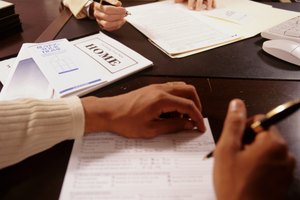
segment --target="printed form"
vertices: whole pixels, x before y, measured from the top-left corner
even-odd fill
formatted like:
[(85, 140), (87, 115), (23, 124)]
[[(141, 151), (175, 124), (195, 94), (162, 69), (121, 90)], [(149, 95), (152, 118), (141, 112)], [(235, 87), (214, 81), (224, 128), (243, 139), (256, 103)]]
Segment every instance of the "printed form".
[(125, 8), (132, 14), (126, 17), (127, 21), (129, 22), (144, 34), (158, 47), (170, 56), (176, 57), (176, 55), (197, 50), (199, 49), (208, 47), (238, 39), (240, 36), (235, 32), (228, 29), (214, 25), (209, 18), (203, 15), (197, 17), (193, 16), (194, 12), (189, 10), (184, 6), (180, 4), (175, 4), (174, 1), (161, 1), (159, 2), (136, 6)]
[(195, 131), (186, 131), (173, 134), (163, 135), (153, 139), (128, 139), (109, 133), (97, 133), (89, 135), (75, 141), (60, 196), (60, 200), (108, 199), (113, 200), (172, 200), (176, 199), (187, 200), (211, 200), (215, 199), (212, 180), (212, 173), (213, 159), (203, 160), (203, 157), (215, 147), (213, 137), (209, 127), (207, 118), (206, 121), (207, 132), (203, 134)]
[(152, 43), (172, 58), (180, 58), (221, 46), (254, 36), (267, 29), (275, 25), (294, 17), (298, 16), (300, 12), (295, 12), (279, 9), (272, 8), (272, 6), (248, 0), (225, 0), (217, 1), (217, 9), (199, 11), (189, 10), (186, 4), (180, 3), (174, 3), (174, 0), (166, 0), (129, 7), (125, 8), (132, 14), (126, 17), (127, 21), (146, 36), (147, 36)]

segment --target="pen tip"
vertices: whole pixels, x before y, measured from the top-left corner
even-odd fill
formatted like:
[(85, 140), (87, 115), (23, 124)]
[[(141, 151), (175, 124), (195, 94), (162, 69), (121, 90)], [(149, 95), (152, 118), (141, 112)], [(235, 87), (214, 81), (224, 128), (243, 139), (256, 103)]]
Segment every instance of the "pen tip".
[(208, 156), (205, 156), (201, 159), (203, 160), (207, 160), (208, 158)]

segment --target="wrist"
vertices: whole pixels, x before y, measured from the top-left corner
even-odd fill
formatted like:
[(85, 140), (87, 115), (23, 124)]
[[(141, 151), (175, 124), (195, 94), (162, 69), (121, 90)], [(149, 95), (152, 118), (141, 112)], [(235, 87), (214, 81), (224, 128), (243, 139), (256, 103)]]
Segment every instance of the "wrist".
[(107, 119), (106, 114), (105, 98), (90, 97), (86, 97), (81, 99), (84, 111), (85, 126), (84, 127), (85, 133), (95, 132), (102, 131), (109, 131), (109, 124)]

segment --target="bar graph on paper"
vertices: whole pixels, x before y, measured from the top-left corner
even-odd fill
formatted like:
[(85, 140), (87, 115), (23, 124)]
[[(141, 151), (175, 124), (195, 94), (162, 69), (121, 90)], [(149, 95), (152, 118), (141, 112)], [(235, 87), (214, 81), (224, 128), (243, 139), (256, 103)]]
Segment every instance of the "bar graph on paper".
[(79, 69), (75, 63), (72, 59), (73, 58), (63, 56), (61, 55), (56, 55), (52, 57), (51, 58), (49, 61), (49, 66), (50, 66), (55, 70), (57, 74), (64, 74), (69, 73), (75, 71)]

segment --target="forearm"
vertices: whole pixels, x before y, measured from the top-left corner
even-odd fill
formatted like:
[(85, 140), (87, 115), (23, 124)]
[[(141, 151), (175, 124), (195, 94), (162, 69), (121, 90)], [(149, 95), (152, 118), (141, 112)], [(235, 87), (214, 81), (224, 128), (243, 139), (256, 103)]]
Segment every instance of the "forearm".
[(84, 131), (84, 115), (80, 99), (76, 98), (68, 98), (70, 99), (47, 100), (37, 100), (29, 99), (10, 101), (4, 101), (0, 102), (0, 169), (18, 162), (32, 155), (47, 149), (64, 140), (73, 139), (82, 135)]

